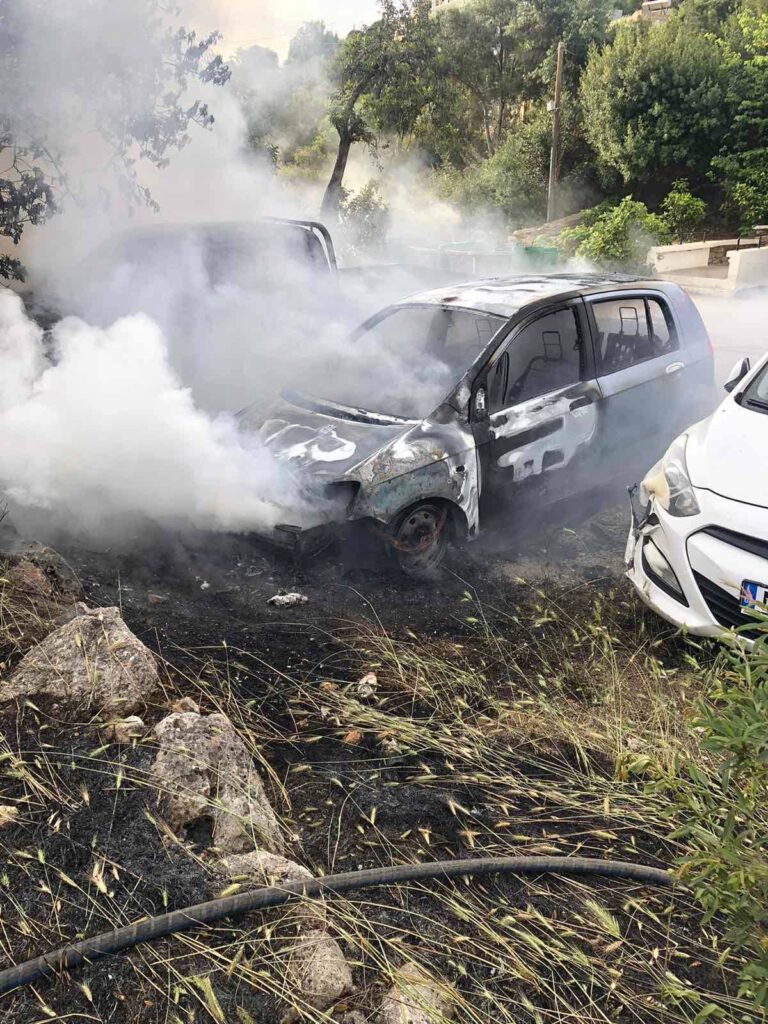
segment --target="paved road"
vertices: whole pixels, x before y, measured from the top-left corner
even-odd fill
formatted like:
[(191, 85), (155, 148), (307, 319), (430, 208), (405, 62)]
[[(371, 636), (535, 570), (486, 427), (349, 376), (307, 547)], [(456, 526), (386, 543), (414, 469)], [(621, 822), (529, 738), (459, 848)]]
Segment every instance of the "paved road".
[(768, 293), (759, 297), (741, 298), (727, 298), (701, 295), (693, 297), (707, 326), (715, 348), (715, 367), (718, 383), (723, 383), (727, 378), (732, 367), (737, 361), (746, 356), (754, 363), (768, 351)]

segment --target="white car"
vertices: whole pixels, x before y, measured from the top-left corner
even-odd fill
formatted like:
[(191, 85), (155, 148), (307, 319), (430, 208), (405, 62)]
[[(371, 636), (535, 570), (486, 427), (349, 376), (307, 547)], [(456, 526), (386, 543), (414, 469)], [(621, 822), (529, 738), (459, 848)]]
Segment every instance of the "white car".
[(664, 457), (631, 492), (633, 519), (627, 550), (628, 577), (645, 603), (668, 621), (696, 635), (717, 636), (729, 629), (738, 629), (747, 641), (768, 635), (768, 620), (760, 620), (768, 611), (768, 355), (753, 369), (747, 359), (736, 365), (725, 387), (729, 395), (711, 416), (693, 426), (673, 442)]

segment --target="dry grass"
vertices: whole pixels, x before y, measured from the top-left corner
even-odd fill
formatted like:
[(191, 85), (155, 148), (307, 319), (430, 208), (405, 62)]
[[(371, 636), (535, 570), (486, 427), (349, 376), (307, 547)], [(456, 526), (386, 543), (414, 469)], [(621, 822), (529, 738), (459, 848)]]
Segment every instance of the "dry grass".
[[(711, 664), (707, 650), (679, 646), (672, 665), (662, 663), (661, 634), (612, 596), (596, 596), (588, 610), (570, 612), (534, 595), (529, 608), (508, 620), (498, 609), (483, 609), (468, 595), (465, 614), (470, 631), (461, 642), (389, 635), (376, 624), (352, 624), (339, 632), (339, 661), (297, 681), (263, 663), (253, 653), (221, 649), (185, 654), (186, 671), (167, 666), (165, 702), (183, 694), (230, 718), (254, 757), (290, 833), (295, 833), (294, 856), (327, 873), (356, 867), (467, 855), (569, 853), (658, 862), (675, 853), (667, 807), (645, 782), (672, 769), (681, 751), (708, 767), (686, 720)], [(535, 879), (385, 888), (332, 902), (331, 928), (356, 970), (357, 993), (348, 1004), (370, 1013), (398, 965), (417, 962), (457, 987), (457, 1020), (471, 1024), (755, 1021), (754, 1009), (734, 995), (740, 962), (721, 946), (716, 922), (705, 926), (686, 894), (655, 893), (633, 885)], [(1, 826), (0, 949), (5, 960), (22, 950), (39, 951), (176, 906), (194, 881), (197, 899), (223, 890), (213, 856), (173, 837), (148, 800), (150, 743), (139, 741), (129, 748), (105, 747), (79, 722), (59, 723), (39, 708), (27, 705), (1, 740), (0, 779), (32, 841), (18, 828), (10, 845)], [(304, 1004), (286, 985), (286, 963), (295, 917), (285, 909), (149, 946), (77, 976), (66, 987), (38, 986), (24, 1004), (6, 1003), (13, 1020), (111, 1020), (272, 1024), (277, 1001), (315, 1024), (332, 1019)], [(122, 859), (106, 851), (128, 814), (159, 859), (152, 878), (130, 856)], [(6, 592), (0, 610), (0, 639), (18, 656), (34, 634)], [(355, 679), (374, 670), (379, 687), (372, 697), (360, 698)], [(90, 834), (76, 827), (98, 805)], [(412, 810), (410, 827), (400, 828), (404, 808)]]

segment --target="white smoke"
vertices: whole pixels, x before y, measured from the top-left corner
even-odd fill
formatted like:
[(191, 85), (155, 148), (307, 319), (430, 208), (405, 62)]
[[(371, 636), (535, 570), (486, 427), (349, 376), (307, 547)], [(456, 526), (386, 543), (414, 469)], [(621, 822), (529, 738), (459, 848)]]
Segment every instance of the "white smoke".
[(0, 488), (20, 507), (44, 510), (53, 522), (101, 532), (144, 517), (165, 525), (236, 531), (275, 526), (289, 507), (294, 518), (306, 505), (298, 485), (283, 465), (279, 466), (254, 436), (240, 434), (230, 416), (211, 417), (200, 411), (169, 365), (166, 341), (157, 325), (144, 315), (127, 317), (102, 330), (71, 317), (53, 328), (54, 363), (45, 358), (43, 331), (28, 319), (18, 296), (0, 292), (0, 358), (3, 368), (0, 389)]

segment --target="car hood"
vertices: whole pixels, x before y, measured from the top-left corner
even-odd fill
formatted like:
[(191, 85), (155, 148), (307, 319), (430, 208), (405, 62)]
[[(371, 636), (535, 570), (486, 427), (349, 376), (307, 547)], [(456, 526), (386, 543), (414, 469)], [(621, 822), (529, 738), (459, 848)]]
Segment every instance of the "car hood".
[(317, 477), (335, 481), (342, 480), (356, 468), (413, 427), (412, 422), (374, 414), (329, 403), (308, 401), (309, 408), (287, 399), (273, 406), (265, 420), (258, 425), (247, 412), (241, 416), (241, 425), (246, 429), (258, 429), (258, 435), (275, 457)]
[(730, 396), (712, 416), (691, 428), (686, 453), (689, 475), (694, 486), (712, 491), (727, 498), (768, 509), (768, 415), (741, 407)]

